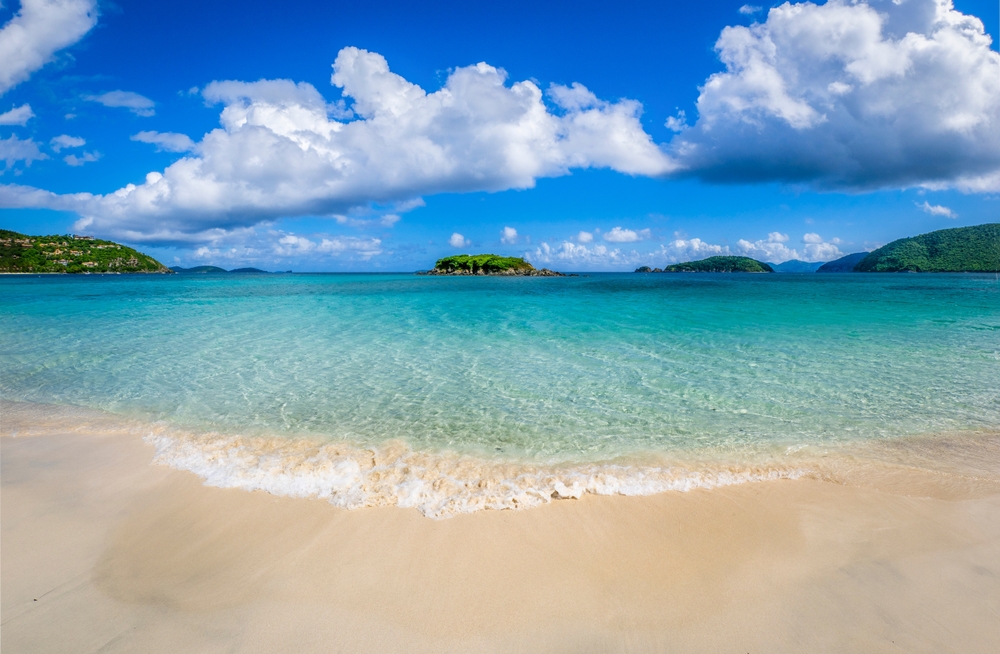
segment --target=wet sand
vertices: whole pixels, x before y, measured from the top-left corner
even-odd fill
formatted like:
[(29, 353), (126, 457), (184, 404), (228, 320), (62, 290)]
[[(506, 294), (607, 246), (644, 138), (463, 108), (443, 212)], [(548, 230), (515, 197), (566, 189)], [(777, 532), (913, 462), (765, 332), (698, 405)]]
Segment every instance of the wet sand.
[(0, 647), (5, 652), (977, 652), (1000, 652), (1000, 483), (961, 470), (961, 461), (930, 472), (902, 465), (861, 471), (848, 485), (805, 478), (642, 497), (585, 497), (521, 511), (489, 511), (433, 521), (408, 508), (338, 509), (324, 502), (205, 487), (195, 475), (152, 464), (153, 449), (135, 435), (83, 423), (71, 430), (33, 429), (15, 405), (4, 403), (0, 417), (0, 594)]

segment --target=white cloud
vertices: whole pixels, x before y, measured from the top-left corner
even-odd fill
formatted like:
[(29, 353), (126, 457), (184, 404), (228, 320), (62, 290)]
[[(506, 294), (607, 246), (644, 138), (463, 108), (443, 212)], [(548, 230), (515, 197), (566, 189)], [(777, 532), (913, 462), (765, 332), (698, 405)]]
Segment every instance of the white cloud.
[[(0, 139), (0, 159), (5, 165), (4, 169), (0, 171), (0, 175), (11, 169), (18, 161), (23, 161), (26, 166), (30, 166), (33, 161), (47, 159), (47, 155), (41, 152), (36, 142), (31, 139), (19, 140), (15, 134), (7, 139)], [(0, 206), (5, 206), (2, 201), (4, 195), (0, 192)], [(0, 186), (0, 191), (5, 187)]]
[(738, 10), (740, 14), (749, 15), (762, 11), (762, 6), (757, 6), (746, 4), (742, 6)]
[(580, 231), (576, 237), (578, 242), (584, 244), (592, 242), (594, 237), (592, 233), (584, 231)]
[(611, 230), (603, 235), (604, 240), (611, 242), (621, 243), (630, 242), (635, 242), (649, 239), (651, 235), (649, 229), (637, 230), (625, 229), (616, 226)]
[(742, 239), (737, 242), (736, 251), (740, 255), (754, 258), (761, 261), (779, 263), (793, 259), (813, 262), (818, 261), (828, 261), (844, 256), (837, 246), (841, 241), (837, 238), (826, 241), (817, 233), (808, 233), (803, 235), (801, 249), (791, 248), (785, 245), (789, 239), (788, 235), (777, 232), (771, 232), (766, 240), (759, 240), (752, 242)]
[(683, 110), (678, 110), (677, 115), (675, 116), (668, 117), (664, 125), (669, 129), (675, 132), (684, 132), (689, 126), (687, 123), (686, 112)]
[(397, 214), (391, 213), (382, 216), (379, 220), (380, 224), (387, 227), (391, 227), (395, 225), (402, 218)]
[(625, 252), (618, 248), (612, 249), (604, 245), (597, 245), (590, 247), (566, 240), (554, 247), (544, 242), (533, 251), (525, 253), (525, 258), (536, 265), (554, 265), (573, 270), (621, 268), (633, 266), (643, 258), (636, 250)]
[(471, 245), (471, 241), (467, 239), (462, 235), (456, 232), (452, 234), (448, 241), (451, 246), (457, 248), (462, 248)]
[(697, 123), (674, 139), (670, 148), (689, 173), (710, 181), (737, 182), (771, 181), (808, 182), (823, 188), (869, 189), (923, 185), (976, 191), (1000, 189), (1000, 54), (990, 49), (991, 40), (979, 19), (956, 11), (950, 0), (862, 1), (830, 0), (824, 4), (786, 3), (770, 10), (765, 23), (725, 28), (715, 46), (727, 69), (708, 78), (699, 93)]
[(35, 116), (29, 104), (25, 104), (18, 107), (14, 108), (4, 113), (0, 114), (0, 125), (12, 125), (25, 126), (28, 120)]
[(80, 147), (86, 144), (85, 139), (64, 134), (55, 137), (50, 140), (50, 146), (54, 152), (58, 153), (63, 149)]
[(189, 152), (195, 149), (195, 145), (191, 138), (184, 134), (167, 132), (163, 133), (152, 131), (141, 131), (130, 137), (130, 140), (157, 145), (157, 151), (178, 152)]
[(81, 166), (87, 163), (97, 161), (101, 156), (100, 152), (84, 152), (79, 156), (72, 154), (66, 156), (62, 159), (69, 165), (75, 167)]
[(661, 259), (667, 263), (676, 263), (702, 259), (714, 256), (722, 256), (730, 254), (728, 246), (722, 246), (705, 242), (698, 238), (686, 239), (678, 238), (665, 246), (661, 245), (657, 259)]
[(17, 14), (0, 29), (0, 95), (29, 78), (31, 74), (52, 60), (56, 52), (77, 42), (96, 25), (98, 13), (95, 0), (21, 0), (21, 6)]
[(184, 240), (219, 229), (235, 229), (286, 216), (346, 214), (357, 207), (400, 202), (439, 192), (495, 191), (533, 187), (537, 178), (565, 175), (573, 168), (608, 168), (632, 175), (661, 175), (676, 167), (643, 129), (639, 117), (641, 106), (632, 100), (604, 102), (579, 85), (549, 87), (548, 94), (559, 111), (550, 112), (537, 85), (530, 80), (508, 84), (505, 72), (484, 63), (452, 70), (442, 88), (431, 94), (390, 71), (383, 56), (354, 48), (344, 48), (335, 60), (332, 81), (353, 104), (350, 110), (357, 120), (337, 120), (348, 112), (347, 107), (327, 102), (311, 84), (281, 80), (212, 82), (202, 90), (207, 101), (223, 104), (220, 127), (205, 135), (193, 155), (184, 157), (163, 171), (147, 175), (145, 183), (127, 186), (109, 195), (75, 196), (58, 202), (51, 195), (13, 192), (21, 202), (29, 198), (70, 206), (91, 222), (90, 230), (139, 242), (165, 237)]
[(156, 114), (154, 108), (155, 104), (152, 100), (134, 92), (117, 90), (98, 95), (92, 95), (83, 97), (86, 100), (97, 102), (107, 107), (120, 108), (126, 108), (136, 115), (144, 117), (150, 117)]
[(518, 238), (518, 234), (516, 229), (508, 226), (505, 226), (501, 232), (501, 242), (505, 244), (513, 244), (517, 242)]
[(954, 212), (948, 207), (941, 205), (932, 205), (925, 201), (922, 203), (916, 203), (916, 206), (926, 213), (936, 216), (942, 216), (947, 218), (954, 219), (958, 217), (958, 214)]

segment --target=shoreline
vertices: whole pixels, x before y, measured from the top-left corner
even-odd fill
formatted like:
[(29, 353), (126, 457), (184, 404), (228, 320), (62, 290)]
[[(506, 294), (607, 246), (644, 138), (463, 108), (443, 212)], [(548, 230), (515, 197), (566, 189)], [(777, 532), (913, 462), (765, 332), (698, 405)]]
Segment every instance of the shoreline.
[(813, 479), (783, 480), (636, 497), (588, 495), (523, 511), (484, 511), (431, 521), (410, 509), (386, 507), (345, 510), (320, 501), (204, 486), (195, 475), (151, 463), (154, 448), (133, 434), (93, 421), (60, 432), (19, 425), (6, 402), (2, 417), (2, 647), (11, 651), (193, 652), (260, 651), (562, 652), (567, 651), (864, 651), (991, 652), (1000, 638), (1000, 491), (990, 482), (961, 486), (940, 479), (976, 478), (956, 459), (951, 473), (901, 466), (870, 469), (854, 485)]

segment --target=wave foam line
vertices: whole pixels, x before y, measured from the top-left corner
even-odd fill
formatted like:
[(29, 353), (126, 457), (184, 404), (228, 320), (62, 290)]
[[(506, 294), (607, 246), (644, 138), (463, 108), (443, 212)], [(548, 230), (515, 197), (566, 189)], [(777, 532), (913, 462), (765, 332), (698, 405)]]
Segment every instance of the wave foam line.
[(483, 510), (521, 509), (543, 505), (555, 499), (577, 499), (586, 494), (632, 496), (718, 487), (749, 482), (799, 478), (813, 471), (777, 465), (736, 467), (711, 464), (695, 467), (688, 464), (651, 466), (604, 463), (552, 466), (489, 461), (465, 455), (447, 455), (416, 452), (403, 443), (395, 442), (367, 450), (337, 443), (226, 436), (183, 436), (159, 433), (145, 437), (156, 449), (155, 462), (197, 474), (210, 486), (264, 491), (281, 496), (325, 499), (336, 506), (348, 509), (391, 505), (414, 508), (429, 518), (443, 518)]

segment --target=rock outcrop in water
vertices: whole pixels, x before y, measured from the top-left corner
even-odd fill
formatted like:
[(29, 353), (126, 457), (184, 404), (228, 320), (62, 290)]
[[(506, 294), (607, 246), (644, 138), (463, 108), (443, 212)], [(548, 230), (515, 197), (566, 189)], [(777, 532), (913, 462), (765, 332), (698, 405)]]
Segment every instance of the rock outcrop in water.
[(7, 230), (0, 230), (0, 273), (164, 273), (169, 274), (173, 272), (156, 260), (124, 245), (87, 236), (67, 235), (30, 236)]
[(559, 277), (567, 275), (544, 268), (539, 270), (523, 259), (516, 257), (505, 257), (491, 254), (469, 255), (462, 254), (443, 258), (436, 262), (434, 269), (417, 274), (436, 275), (447, 275), (462, 276), (467, 275), (490, 276), (528, 276)]

